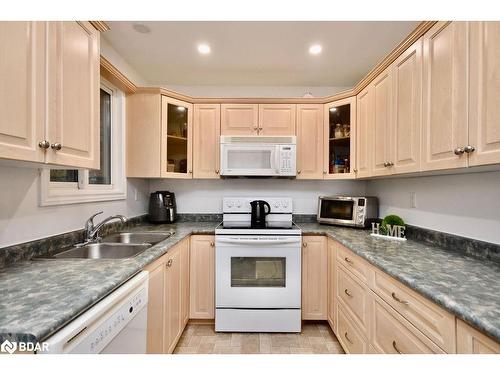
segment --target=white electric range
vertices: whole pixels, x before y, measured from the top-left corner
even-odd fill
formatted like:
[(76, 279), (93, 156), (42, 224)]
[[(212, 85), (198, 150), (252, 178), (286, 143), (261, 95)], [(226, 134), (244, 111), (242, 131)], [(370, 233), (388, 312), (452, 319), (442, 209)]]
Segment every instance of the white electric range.
[[(216, 308), (215, 331), (246, 332), (301, 332), (301, 230), (292, 221), (292, 198), (248, 198), (230, 197), (223, 199), (223, 222), (215, 229), (216, 259)], [(251, 228), (251, 210), (250, 201), (263, 200), (269, 203), (271, 209), (266, 218), (266, 226), (262, 228)]]

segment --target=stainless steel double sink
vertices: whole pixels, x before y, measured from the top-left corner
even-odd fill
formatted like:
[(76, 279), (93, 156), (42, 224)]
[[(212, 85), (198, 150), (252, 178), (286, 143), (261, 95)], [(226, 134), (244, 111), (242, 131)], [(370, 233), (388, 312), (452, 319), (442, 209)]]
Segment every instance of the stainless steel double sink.
[(77, 245), (72, 248), (45, 258), (46, 259), (119, 259), (130, 258), (138, 255), (154, 245), (170, 237), (174, 233), (168, 232), (122, 232), (106, 236), (98, 242)]

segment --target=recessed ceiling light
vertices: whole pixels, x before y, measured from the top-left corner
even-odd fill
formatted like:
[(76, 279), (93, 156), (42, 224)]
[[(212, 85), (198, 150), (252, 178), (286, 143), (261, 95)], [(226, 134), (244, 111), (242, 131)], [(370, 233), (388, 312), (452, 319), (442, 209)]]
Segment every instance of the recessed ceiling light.
[(332, 107), (331, 109), (330, 107), (330, 112), (336, 112), (337, 110), (337, 108), (336, 107)]
[(135, 23), (137, 24), (133, 24), (132, 26), (135, 31), (139, 33), (146, 34), (151, 32), (151, 30), (147, 25), (139, 23)]
[(322, 51), (322, 46), (318, 44), (314, 44), (310, 46), (309, 51), (310, 54), (315, 55), (320, 54)]
[(202, 43), (204, 44), (199, 44), (197, 48), (199, 53), (204, 54), (209, 54), (211, 51), (210, 45)]

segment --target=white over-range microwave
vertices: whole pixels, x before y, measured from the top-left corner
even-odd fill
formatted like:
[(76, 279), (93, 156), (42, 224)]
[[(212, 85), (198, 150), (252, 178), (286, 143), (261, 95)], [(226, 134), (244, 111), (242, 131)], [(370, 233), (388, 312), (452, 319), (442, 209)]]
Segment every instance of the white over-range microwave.
[(220, 172), (221, 176), (259, 176), (282, 177), (292, 177), (296, 176), (296, 136), (220, 136), (220, 156), (221, 168)]

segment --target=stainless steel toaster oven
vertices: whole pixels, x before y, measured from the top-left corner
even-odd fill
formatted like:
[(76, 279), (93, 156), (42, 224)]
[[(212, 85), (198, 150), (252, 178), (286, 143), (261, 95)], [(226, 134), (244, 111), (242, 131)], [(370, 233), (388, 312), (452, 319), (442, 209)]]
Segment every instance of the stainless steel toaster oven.
[(378, 198), (374, 197), (360, 197), (338, 196), (319, 196), (317, 219), (319, 223), (331, 224), (354, 227), (366, 227), (378, 218)]

